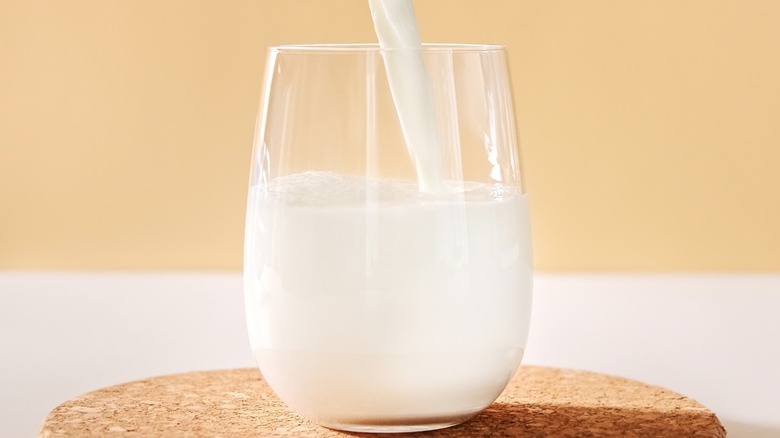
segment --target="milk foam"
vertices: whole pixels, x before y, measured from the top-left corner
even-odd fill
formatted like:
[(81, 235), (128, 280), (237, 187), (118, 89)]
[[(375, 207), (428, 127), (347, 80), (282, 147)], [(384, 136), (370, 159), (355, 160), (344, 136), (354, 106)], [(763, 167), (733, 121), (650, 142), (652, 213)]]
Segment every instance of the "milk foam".
[(408, 181), (375, 179), (323, 171), (309, 171), (278, 177), (264, 188), (266, 197), (292, 205), (345, 205), (354, 204), (362, 207), (366, 203), (384, 203), (395, 204), (400, 203), (457, 201), (461, 199), (476, 202), (499, 201), (509, 197), (522, 195), (517, 189), (500, 184), (491, 184), (462, 181), (442, 181), (440, 192), (432, 194), (419, 192), (416, 184)]
[(370, 198), (376, 202), (411, 201), (418, 199), (420, 195), (415, 184), (408, 182), (397, 182), (345, 175), (333, 172), (312, 171), (278, 177), (266, 187), (267, 196), (272, 199), (279, 200), (288, 204), (327, 205), (362, 204)]

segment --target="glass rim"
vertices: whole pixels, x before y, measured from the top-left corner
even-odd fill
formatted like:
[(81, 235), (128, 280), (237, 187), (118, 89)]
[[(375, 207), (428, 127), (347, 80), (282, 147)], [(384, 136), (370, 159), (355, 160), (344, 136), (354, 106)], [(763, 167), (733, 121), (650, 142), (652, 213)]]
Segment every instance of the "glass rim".
[[(277, 53), (358, 53), (392, 51), (402, 51), (409, 50), (399, 48), (381, 49), (378, 43), (316, 43), (314, 44), (286, 44), (269, 46), (269, 51)], [(422, 43), (421, 48), (423, 52), (466, 52), (477, 53), (501, 51), (505, 51), (506, 47), (501, 44), (457, 43)]]

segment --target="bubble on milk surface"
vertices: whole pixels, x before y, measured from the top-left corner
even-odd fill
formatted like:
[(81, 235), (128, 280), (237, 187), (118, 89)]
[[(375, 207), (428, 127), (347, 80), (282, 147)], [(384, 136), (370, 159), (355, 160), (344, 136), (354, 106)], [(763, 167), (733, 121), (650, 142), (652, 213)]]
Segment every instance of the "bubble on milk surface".
[(313, 205), (331, 205), (363, 203), (388, 203), (431, 202), (460, 200), (474, 202), (491, 202), (500, 201), (520, 194), (516, 188), (502, 184), (465, 181), (443, 181), (444, 193), (433, 194), (420, 192), (416, 181), (410, 181), (370, 178), (325, 171), (309, 171), (276, 177), (265, 186), (265, 197), (290, 204)]

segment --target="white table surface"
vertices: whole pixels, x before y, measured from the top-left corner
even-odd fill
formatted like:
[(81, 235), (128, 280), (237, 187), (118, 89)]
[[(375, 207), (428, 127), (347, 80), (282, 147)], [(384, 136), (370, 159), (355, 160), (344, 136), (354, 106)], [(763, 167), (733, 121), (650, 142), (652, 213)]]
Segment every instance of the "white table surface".
[[(780, 275), (547, 275), (536, 276), (531, 336), (524, 363), (582, 369), (627, 377), (672, 389), (702, 402), (717, 414), (732, 437), (780, 437)], [(245, 331), (241, 275), (237, 273), (7, 273), (0, 273), (0, 437), (33, 437), (50, 408), (84, 392), (132, 380), (177, 372), (254, 366)]]

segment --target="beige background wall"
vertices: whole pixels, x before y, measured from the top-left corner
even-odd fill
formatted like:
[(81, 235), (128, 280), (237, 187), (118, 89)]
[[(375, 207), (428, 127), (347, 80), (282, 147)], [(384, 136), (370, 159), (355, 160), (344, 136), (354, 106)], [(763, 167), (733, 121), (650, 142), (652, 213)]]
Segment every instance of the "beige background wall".
[[(537, 268), (544, 271), (780, 271), (780, 2), (769, 0), (632, 1), (624, 0), (416, 0), (422, 35), (426, 41), (495, 42), (508, 45), (529, 192), (532, 204)], [(366, 0), (27, 0), (0, 0), (0, 269), (240, 269), (248, 165), (266, 46), (274, 43), (374, 41)]]

